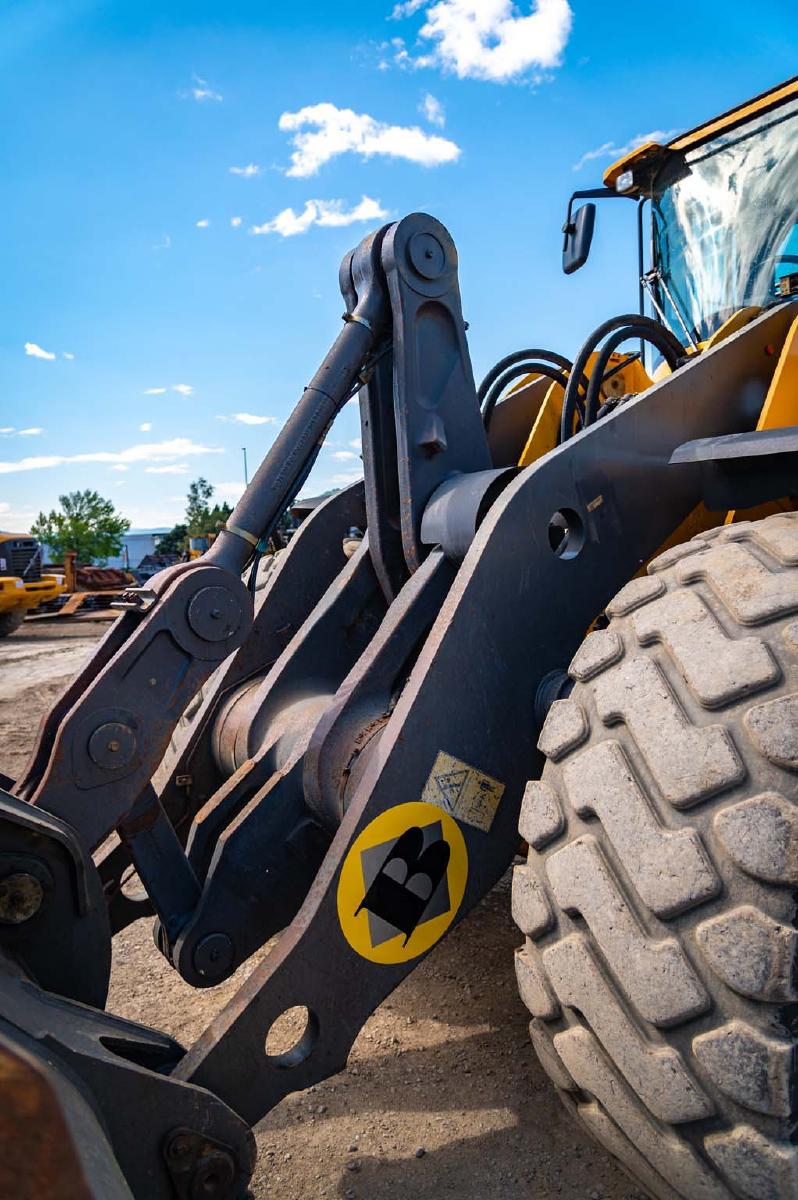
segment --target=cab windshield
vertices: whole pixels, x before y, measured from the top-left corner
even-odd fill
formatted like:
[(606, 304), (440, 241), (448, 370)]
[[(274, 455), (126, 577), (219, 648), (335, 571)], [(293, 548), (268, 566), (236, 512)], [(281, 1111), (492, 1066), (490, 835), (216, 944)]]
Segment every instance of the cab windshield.
[(798, 99), (679, 157), (668, 160), (655, 179), (652, 200), (654, 266), (659, 277), (658, 300), (673, 331), (683, 338), (683, 320), (696, 340), (708, 338), (735, 310), (748, 305), (765, 306), (776, 298), (779, 278), (798, 273)]

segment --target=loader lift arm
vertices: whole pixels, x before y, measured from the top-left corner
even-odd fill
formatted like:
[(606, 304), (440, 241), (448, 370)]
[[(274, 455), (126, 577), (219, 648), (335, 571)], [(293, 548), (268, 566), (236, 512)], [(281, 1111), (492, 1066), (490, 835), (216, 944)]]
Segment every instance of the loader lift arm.
[[(44, 722), (31, 763), (12, 793), (0, 792), (0, 1058), (42, 1102), (44, 1131), (29, 1123), (16, 1133), (15, 1194), (33, 1197), (58, 1167), (36, 1149), (35, 1137), (68, 1141), (76, 1197), (242, 1196), (254, 1164), (250, 1127), (286, 1094), (339, 1070), (364, 1020), (431, 947), (499, 878), (514, 854), (520, 792), (539, 767), (534, 699), (543, 680), (564, 669), (592, 619), (702, 497), (698, 465), (668, 466), (672, 452), (685, 441), (753, 428), (775, 364), (765, 351), (785, 338), (795, 306), (778, 307), (522, 472), (492, 468), (468, 355), (451, 237), (434, 219), (417, 213), (368, 237), (341, 266), (346, 325), (208, 556), (162, 573), (146, 591), (130, 590), (124, 615)], [(305, 478), (334, 415), (360, 386), (368, 541), (302, 619), (268, 672), (254, 670), (255, 644), (273, 645), (280, 574), (311, 569), (297, 537), (253, 615), (252, 596), (240, 578)], [(117, 830), (159, 916), (158, 946), (182, 975), (198, 987), (218, 982), (281, 928), (288, 928), (220, 1016), (188, 1051), (159, 1033), (103, 1013), (110, 960), (110, 914), (91, 852)], [(172, 780), (151, 784), (182, 711), (215, 671), (206, 719), (222, 784), (193, 816), (185, 850), (169, 816)], [(288, 1053), (268, 1055), (265, 1040), (274, 1020), (294, 1005), (306, 1009), (305, 1030)], [(470, 790), (446, 785), (454, 772), (468, 779)], [(406, 886), (421, 875), (427, 892)]]

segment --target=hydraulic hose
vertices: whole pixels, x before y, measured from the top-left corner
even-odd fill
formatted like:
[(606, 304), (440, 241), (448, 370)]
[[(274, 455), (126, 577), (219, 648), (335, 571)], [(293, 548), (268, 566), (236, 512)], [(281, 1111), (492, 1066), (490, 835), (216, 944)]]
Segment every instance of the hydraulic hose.
[[(660, 351), (671, 370), (675, 370), (687, 351), (679, 344), (678, 354), (670, 342), (661, 344), (651, 333), (631, 333), (624, 327), (608, 338), (598, 355), (588, 386), (585, 402), (585, 426), (593, 424), (598, 418), (600, 406), (600, 395), (611, 356), (620, 345), (631, 337), (639, 338), (653, 345)], [(660, 333), (670, 333), (660, 326)]]
[[(564, 386), (564, 377), (571, 369), (571, 361), (555, 352), (537, 348), (517, 351), (502, 358), (490, 369), (481, 382), (477, 394), (478, 402), (482, 408), (484, 425), (488, 427), (493, 410), (502, 392), (510, 382), (527, 374), (540, 374), (552, 379)], [(511, 374), (511, 368), (516, 368), (515, 372)]]
[(533, 374), (546, 377), (559, 384), (565, 389), (568, 377), (567, 373), (546, 363), (531, 361), (524, 361), (515, 366), (511, 367), (501, 374), (490, 389), (485, 399), (482, 409), (483, 423), (488, 430), (492, 414), (499, 399), (509, 384), (520, 378)]
[(687, 353), (684, 347), (672, 333), (653, 319), (639, 314), (626, 314), (609, 319), (598, 327), (586, 340), (575, 360), (565, 392), (561, 422), (561, 442), (567, 441), (572, 435), (575, 415), (579, 408), (579, 384), (587, 367), (590, 356), (609, 334), (613, 335), (597, 361), (588, 385), (583, 426), (593, 423), (597, 415), (600, 390), (611, 353), (624, 341), (634, 338), (649, 342), (662, 354), (671, 369), (675, 369)]

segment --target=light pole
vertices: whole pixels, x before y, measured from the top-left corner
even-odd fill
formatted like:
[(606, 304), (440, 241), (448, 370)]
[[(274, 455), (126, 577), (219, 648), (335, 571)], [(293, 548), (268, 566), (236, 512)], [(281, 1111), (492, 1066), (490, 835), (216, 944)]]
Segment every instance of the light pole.
[(246, 447), (242, 447), (243, 459), (244, 470), (245, 486), (248, 486), (248, 475), (247, 456), (247, 452)]

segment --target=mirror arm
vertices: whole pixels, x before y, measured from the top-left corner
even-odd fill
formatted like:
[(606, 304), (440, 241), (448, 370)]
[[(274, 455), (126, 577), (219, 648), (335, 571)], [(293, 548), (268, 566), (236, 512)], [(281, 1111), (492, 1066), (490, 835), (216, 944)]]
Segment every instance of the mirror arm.
[(564, 237), (563, 251), (565, 248), (565, 239), (574, 229), (572, 215), (574, 201), (581, 199), (596, 199), (617, 197), (624, 198), (632, 198), (605, 187), (579, 190), (572, 193), (568, 202), (566, 217), (562, 230)]

